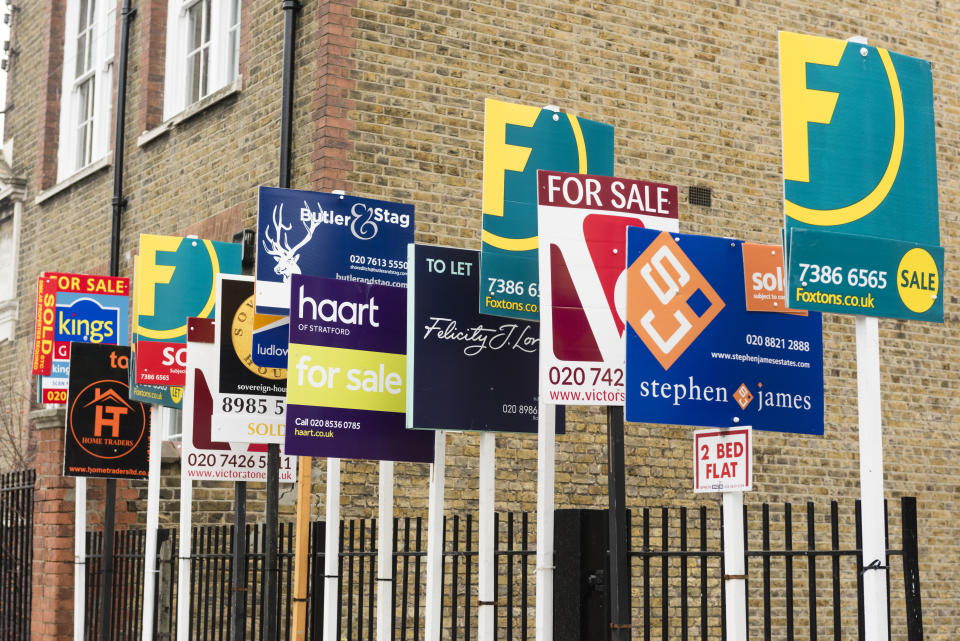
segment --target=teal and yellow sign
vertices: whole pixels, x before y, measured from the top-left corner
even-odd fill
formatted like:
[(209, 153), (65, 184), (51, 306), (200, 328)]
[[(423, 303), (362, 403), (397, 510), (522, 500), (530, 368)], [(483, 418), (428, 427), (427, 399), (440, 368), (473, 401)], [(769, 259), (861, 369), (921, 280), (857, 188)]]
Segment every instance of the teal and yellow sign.
[(508, 103), (488, 98), (485, 102), (483, 188), (482, 208), (483, 216), (480, 307), (482, 313), (539, 321), (537, 198), (537, 169), (586, 174), (612, 175), (614, 134), (612, 126), (545, 108)]
[[(800, 264), (833, 268), (844, 262), (844, 283), (848, 270), (887, 271), (893, 291), (897, 291), (892, 263), (900, 259), (905, 243), (915, 245), (934, 260), (939, 250), (939, 220), (931, 63), (861, 43), (792, 33), (779, 33), (784, 186), (785, 250), (789, 283), (800, 283)], [(869, 251), (890, 253), (879, 257), (884, 269), (840, 261), (836, 255), (810, 253), (838, 247), (838, 240), (818, 237), (835, 232), (859, 238), (845, 240)], [(929, 308), (916, 314), (902, 297), (885, 306), (827, 310), (871, 315), (932, 320)], [(788, 292), (789, 307), (826, 310), (823, 306), (813, 304), (793, 286)], [(792, 234), (797, 229), (808, 230), (801, 242), (792, 242)], [(883, 238), (895, 243), (871, 242)], [(857, 296), (852, 290), (840, 296)], [(942, 300), (932, 306), (942, 310)]]

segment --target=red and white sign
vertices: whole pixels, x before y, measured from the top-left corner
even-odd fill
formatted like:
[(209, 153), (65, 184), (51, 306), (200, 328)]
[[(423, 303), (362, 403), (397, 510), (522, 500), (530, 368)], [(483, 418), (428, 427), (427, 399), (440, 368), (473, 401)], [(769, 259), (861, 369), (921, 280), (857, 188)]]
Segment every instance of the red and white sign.
[(540, 392), (544, 402), (567, 405), (621, 405), (625, 402), (626, 228), (633, 226), (678, 233), (677, 186), (602, 176), (554, 172), (539, 170), (538, 175), (539, 268), (541, 337)]
[(700, 430), (694, 432), (694, 493), (736, 491), (750, 491), (752, 487), (752, 430), (749, 426), (733, 428)]
[[(184, 389), (182, 447), (182, 468), (190, 480), (267, 481), (267, 445), (215, 441), (212, 436), (213, 398), (219, 364), (219, 354), (214, 343), (214, 320), (191, 317), (188, 321), (186, 350), (187, 370), (187, 384)], [(297, 457), (284, 455), (281, 450), (279, 482), (290, 483), (296, 481)]]

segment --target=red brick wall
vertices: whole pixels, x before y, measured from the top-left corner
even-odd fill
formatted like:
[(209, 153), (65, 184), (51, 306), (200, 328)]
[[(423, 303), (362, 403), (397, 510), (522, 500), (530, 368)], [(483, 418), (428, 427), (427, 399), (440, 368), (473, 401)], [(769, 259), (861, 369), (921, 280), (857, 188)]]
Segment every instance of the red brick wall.
[(313, 165), (313, 172), (310, 178), (312, 188), (321, 191), (340, 189), (351, 191), (351, 185), (346, 176), (353, 168), (353, 163), (348, 158), (348, 153), (353, 150), (353, 143), (347, 137), (349, 131), (355, 128), (355, 122), (349, 118), (349, 110), (354, 109), (354, 101), (348, 98), (349, 92), (355, 88), (356, 82), (350, 75), (356, 64), (350, 55), (357, 42), (351, 34), (358, 21), (350, 11), (356, 7), (356, 0), (329, 1), (320, 4), (316, 26), (316, 38), (318, 45), (315, 79), (314, 103), (315, 115), (314, 122), (313, 145), (310, 157)]

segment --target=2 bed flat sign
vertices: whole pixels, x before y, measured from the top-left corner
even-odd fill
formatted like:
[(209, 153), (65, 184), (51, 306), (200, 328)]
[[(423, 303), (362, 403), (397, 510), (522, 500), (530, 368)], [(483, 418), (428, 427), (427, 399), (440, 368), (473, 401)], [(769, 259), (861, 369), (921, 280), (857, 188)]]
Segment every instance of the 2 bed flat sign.
[(855, 42), (783, 32), (779, 36), (785, 211), (784, 249), (786, 253), (789, 305), (793, 308), (943, 322), (943, 250), (940, 246), (935, 131), (931, 66), (928, 61)]
[(752, 491), (753, 462), (752, 457), (752, 429), (748, 426), (725, 429), (698, 430), (694, 432), (694, 493), (734, 491)]
[(283, 443), (286, 409), (285, 404), (287, 373), (286, 368), (273, 368), (256, 365), (251, 356), (254, 309), (254, 279), (248, 276), (233, 276), (220, 274), (217, 280), (217, 308), (220, 321), (216, 328), (216, 347), (219, 358), (213, 408), (214, 437), (226, 441), (261, 443)]
[(65, 404), (67, 395), (70, 347), (71, 342), (120, 345), (127, 345), (128, 339), (129, 280), (125, 278), (78, 274), (45, 273), (39, 276), (34, 350), (33, 373), (40, 375), (40, 403)]
[(75, 343), (71, 346), (69, 387), (65, 436), (63, 474), (69, 476), (146, 479), (148, 475), (148, 454), (150, 434), (150, 413), (147, 405), (128, 399), (128, 384), (129, 348), (124, 346), (84, 343)]
[(631, 226), (678, 232), (677, 186), (600, 176), (542, 171), (538, 173), (539, 224), (540, 234), (539, 269), (542, 345), (540, 376), (540, 392), (547, 403), (582, 405), (623, 405), (625, 398), (626, 256), (626, 229)]
[(773, 312), (751, 312), (746, 309), (742, 243), (731, 239), (670, 233), (631, 227), (627, 228), (627, 260), (626, 419), (632, 421), (717, 427), (751, 424), (755, 429), (811, 434), (823, 434), (823, 363), (820, 313), (811, 312), (806, 316)]
[[(212, 435), (214, 401), (219, 355), (215, 343), (215, 322), (211, 319), (190, 318), (188, 322), (187, 353), (187, 380), (183, 404), (182, 460), (185, 474), (192, 480), (266, 481), (267, 465), (267, 445), (261, 444), (228, 442), (215, 440)], [(280, 454), (279, 481), (290, 483), (296, 480), (297, 458)]]
[(488, 98), (485, 104), (484, 129), (483, 195), (482, 200), (483, 228), (482, 234), (480, 311), (484, 313), (534, 321), (539, 319), (537, 184), (537, 169), (607, 175), (613, 174), (614, 130), (612, 126), (563, 113), (553, 109), (514, 104)]
[(306, 276), (294, 274), (291, 283), (291, 312), (287, 409), (286, 452), (299, 455), (380, 460), (428, 462), (433, 461), (433, 436), (429, 431), (405, 429), (406, 397), (406, 291), (396, 287)]
[(414, 209), (412, 205), (337, 194), (267, 187), (260, 187), (258, 201), (258, 235), (255, 306), (257, 315), (254, 321), (253, 360), (261, 366), (285, 368), (287, 363), (287, 344), (291, 275), (300, 274), (358, 282), (406, 286), (406, 247), (414, 239)]
[(476, 304), (479, 286), (479, 252), (465, 249), (411, 244), (409, 258), (408, 310), (411, 319), (407, 326), (407, 389), (406, 428), (520, 432), (535, 433), (537, 429), (537, 377), (540, 327), (533, 321), (516, 320), (480, 314)]
[(241, 245), (198, 239), (143, 234), (140, 238), (139, 267), (136, 272), (135, 290), (137, 310), (136, 325), (134, 330), (136, 343), (136, 383), (182, 387), (185, 381), (185, 346), (187, 330), (186, 321), (188, 317), (210, 318), (214, 316), (217, 273), (239, 274), (241, 270)]

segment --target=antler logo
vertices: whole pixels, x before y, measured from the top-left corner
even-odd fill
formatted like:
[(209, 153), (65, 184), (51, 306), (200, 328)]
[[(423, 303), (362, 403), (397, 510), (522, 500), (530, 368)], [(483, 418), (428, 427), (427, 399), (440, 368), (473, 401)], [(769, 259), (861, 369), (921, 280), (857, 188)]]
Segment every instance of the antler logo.
[(275, 259), (274, 272), (283, 277), (284, 282), (289, 282), (291, 275), (301, 273), (299, 265), (299, 250), (311, 240), (314, 232), (320, 222), (318, 218), (311, 216), (300, 216), (306, 230), (306, 235), (295, 245), (291, 247), (288, 241), (287, 232), (292, 229), (292, 225), (283, 225), (283, 204), (273, 207), (272, 218), (274, 229), (274, 237), (271, 239), (269, 227), (265, 232), (265, 238), (263, 244), (265, 251)]

